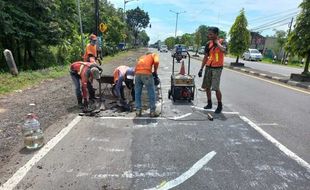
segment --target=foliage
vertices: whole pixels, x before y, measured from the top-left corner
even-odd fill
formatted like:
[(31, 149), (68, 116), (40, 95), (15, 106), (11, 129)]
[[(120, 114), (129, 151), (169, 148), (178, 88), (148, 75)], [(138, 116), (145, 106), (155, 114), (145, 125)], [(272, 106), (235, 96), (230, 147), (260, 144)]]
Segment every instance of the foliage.
[(146, 32), (145, 31), (144, 29), (143, 31), (139, 32), (138, 36), (138, 40), (140, 43), (141, 44), (144, 46), (147, 46), (150, 39)]
[(192, 46), (194, 43), (194, 38), (192, 34), (186, 33), (182, 35), (181, 38), (181, 42), (179, 43), (184, 44), (188, 47), (188, 46)]
[(280, 53), (282, 50), (287, 40), (286, 35), (287, 35), (285, 31), (281, 30), (276, 30), (275, 33), (275, 37), (277, 42), (277, 46), (275, 48), (276, 51), (278, 56), (276, 57), (279, 57)]
[(126, 11), (126, 21), (129, 28), (132, 32), (134, 36), (135, 42), (134, 44), (136, 45), (138, 37), (139, 32), (144, 28), (145, 28), (149, 25), (149, 21), (150, 19), (148, 13), (137, 7), (137, 8), (130, 10)]
[(170, 37), (166, 38), (164, 42), (165, 42), (165, 45), (167, 45), (168, 49), (173, 49), (173, 48), (175, 45), (175, 38), (173, 37)]
[(244, 14), (244, 9), (242, 9), (236, 19), (229, 32), (230, 38), (229, 49), (230, 53), (236, 56), (237, 56), (236, 63), (238, 63), (239, 56), (249, 47), (250, 41), (250, 33), (247, 28), (247, 20)]
[(303, 0), (299, 7), (302, 9), (300, 13), (297, 18), (296, 23), (293, 30), (290, 34), (288, 38), (288, 41), (285, 47), (291, 54), (300, 56), (301, 57), (305, 57), (306, 59), (305, 67), (303, 73), (305, 75), (309, 74), (309, 69), (308, 71), (310, 59), (310, 35), (309, 31), (310, 25), (310, 0)]

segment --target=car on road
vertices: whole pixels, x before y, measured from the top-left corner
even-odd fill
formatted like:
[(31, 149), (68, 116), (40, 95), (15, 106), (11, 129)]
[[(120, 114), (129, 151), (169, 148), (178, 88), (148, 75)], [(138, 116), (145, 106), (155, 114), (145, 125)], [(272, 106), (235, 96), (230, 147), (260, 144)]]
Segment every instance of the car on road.
[(176, 44), (172, 50), (171, 51), (171, 56), (174, 57), (174, 56), (177, 51), (177, 49), (180, 49), (182, 56), (182, 58), (186, 58), (187, 56), (187, 49), (185, 45), (181, 44)]
[(243, 54), (242, 57), (244, 60), (257, 61), (261, 61), (263, 57), (261, 53), (256, 49), (250, 49), (246, 50)]
[(160, 48), (160, 50), (158, 51), (163, 52), (168, 52), (168, 50), (167, 45), (161, 45)]
[(194, 47), (193, 46), (189, 46), (188, 49), (188, 51), (194, 51)]
[(199, 55), (200, 54), (204, 54), (205, 52), (205, 46), (201, 46), (198, 50)]

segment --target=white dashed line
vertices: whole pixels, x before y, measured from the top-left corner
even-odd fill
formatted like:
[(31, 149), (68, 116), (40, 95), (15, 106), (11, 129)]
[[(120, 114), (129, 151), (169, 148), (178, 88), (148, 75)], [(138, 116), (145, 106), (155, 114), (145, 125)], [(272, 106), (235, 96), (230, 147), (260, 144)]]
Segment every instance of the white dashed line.
[(162, 184), (157, 187), (149, 189), (146, 190), (168, 190), (177, 186), (181, 184), (194, 175), (210, 161), (216, 154), (216, 153), (217, 152), (213, 151), (207, 154), (193, 165), (191, 168), (180, 176), (166, 183)]

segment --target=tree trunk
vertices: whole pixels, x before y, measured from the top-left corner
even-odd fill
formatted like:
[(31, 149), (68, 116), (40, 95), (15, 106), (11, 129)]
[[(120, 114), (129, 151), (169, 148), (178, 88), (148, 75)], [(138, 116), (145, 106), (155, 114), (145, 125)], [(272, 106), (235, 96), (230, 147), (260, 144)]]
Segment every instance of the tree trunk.
[(236, 61), (236, 63), (239, 63), (239, 56), (237, 56)]
[(306, 75), (307, 74), (309, 74), (309, 69), (308, 71), (309, 67), (310, 57), (310, 52), (308, 52), (308, 53), (305, 64), (304, 69), (305, 70), (301, 73)]

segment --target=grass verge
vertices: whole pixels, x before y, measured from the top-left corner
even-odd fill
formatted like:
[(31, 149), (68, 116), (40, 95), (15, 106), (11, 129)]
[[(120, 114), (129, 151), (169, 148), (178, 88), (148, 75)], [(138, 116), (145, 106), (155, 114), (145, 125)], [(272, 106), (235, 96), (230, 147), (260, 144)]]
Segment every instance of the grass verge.
[[(44, 80), (51, 79), (59, 78), (68, 75), (68, 71), (69, 71), (68, 65), (64, 65), (66, 66), (59, 66), (51, 67), (46, 69), (34, 71), (24, 71), (20, 72), (18, 76), (13, 76), (9, 73), (0, 73), (0, 95), (8, 94), (17, 90), (22, 90), (35, 85), (39, 83)], [(128, 56), (133, 52), (131, 51), (127, 51), (125, 52), (121, 52), (116, 54), (112, 56), (108, 56), (103, 58), (103, 64), (108, 63), (117, 57), (118, 59), (124, 57)]]

